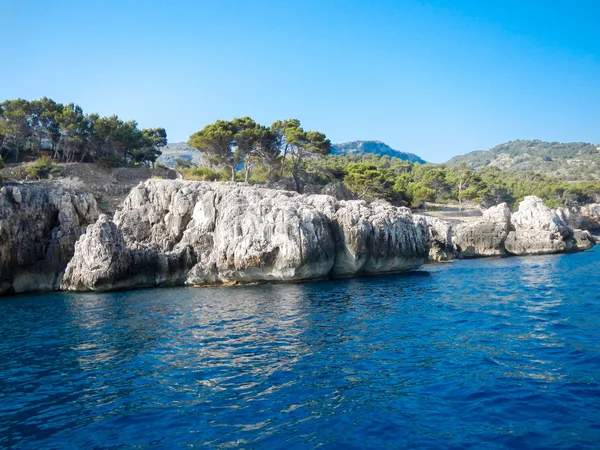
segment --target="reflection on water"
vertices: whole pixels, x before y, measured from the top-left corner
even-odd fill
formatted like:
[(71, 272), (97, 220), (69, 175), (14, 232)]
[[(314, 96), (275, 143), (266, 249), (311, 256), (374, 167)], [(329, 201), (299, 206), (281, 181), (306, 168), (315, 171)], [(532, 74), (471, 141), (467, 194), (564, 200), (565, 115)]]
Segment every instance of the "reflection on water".
[(184, 288), (96, 294), (76, 294), (21, 297), (0, 301), (0, 448), (118, 447), (122, 446), (176, 448), (197, 445), (212, 447), (313, 447), (319, 444), (335, 447), (458, 447), (486, 445), (532, 447), (593, 446), (598, 438), (600, 351), (597, 330), (600, 323), (599, 278), (582, 275), (597, 272), (600, 251), (574, 255), (465, 261), (433, 266), (414, 274), (288, 285), (195, 289)]

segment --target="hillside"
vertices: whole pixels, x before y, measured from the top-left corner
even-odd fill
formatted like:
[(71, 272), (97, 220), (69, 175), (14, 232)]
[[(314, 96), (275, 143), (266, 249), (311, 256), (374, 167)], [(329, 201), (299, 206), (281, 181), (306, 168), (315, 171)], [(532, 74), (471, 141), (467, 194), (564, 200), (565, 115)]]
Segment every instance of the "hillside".
[(170, 143), (165, 147), (161, 148), (162, 155), (156, 161), (169, 167), (173, 167), (176, 159), (181, 157), (190, 161), (198, 166), (202, 166), (202, 156), (200, 152), (193, 148), (188, 146), (184, 141), (179, 143)]
[(398, 158), (402, 160), (424, 164), (426, 162), (421, 158), (414, 154), (396, 150), (384, 143), (379, 141), (355, 141), (339, 144), (333, 144), (331, 147), (331, 155), (352, 155), (373, 154)]
[(450, 167), (457, 167), (463, 163), (469, 168), (476, 169), (490, 166), (494, 166), (504, 170), (533, 171), (555, 176), (564, 180), (600, 180), (600, 146), (587, 143), (575, 142), (570, 143), (548, 142), (537, 140), (517, 140), (498, 145), (487, 151), (476, 151), (454, 157), (445, 164)]

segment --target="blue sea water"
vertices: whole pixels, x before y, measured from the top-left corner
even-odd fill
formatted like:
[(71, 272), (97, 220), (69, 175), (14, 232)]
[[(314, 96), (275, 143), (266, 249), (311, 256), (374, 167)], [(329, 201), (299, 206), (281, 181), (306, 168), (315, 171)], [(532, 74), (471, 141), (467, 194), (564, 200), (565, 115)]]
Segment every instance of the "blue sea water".
[(0, 299), (0, 447), (25, 449), (78, 448), (316, 448), (600, 448), (600, 248), (579, 254), (465, 261), (430, 266), (409, 274), (283, 285), (209, 288), (177, 288), (97, 294), (51, 294)]

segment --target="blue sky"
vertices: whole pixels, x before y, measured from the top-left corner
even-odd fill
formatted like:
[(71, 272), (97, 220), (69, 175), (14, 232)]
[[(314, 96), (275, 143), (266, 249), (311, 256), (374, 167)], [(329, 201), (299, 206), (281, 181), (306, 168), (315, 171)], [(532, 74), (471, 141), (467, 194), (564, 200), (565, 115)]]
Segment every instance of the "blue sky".
[(21, 97), (31, 99), (47, 96), (64, 103), (75, 102), (87, 111), (137, 120), (142, 127), (166, 127), (171, 142), (185, 141), (191, 133), (216, 120), (248, 115), (266, 125), (277, 119), (299, 118), (306, 129), (323, 130), (334, 143), (355, 140), (382, 140), (398, 150), (413, 152), (432, 162), (442, 162), (457, 154), (490, 147), (509, 140), (534, 138), (553, 141), (582, 141), (600, 143), (600, 1), (518, 1), (508, 0), (368, 1), (300, 0), (260, 1), (197, 0), (159, 1), (0, 0), (0, 56), (0, 99)]

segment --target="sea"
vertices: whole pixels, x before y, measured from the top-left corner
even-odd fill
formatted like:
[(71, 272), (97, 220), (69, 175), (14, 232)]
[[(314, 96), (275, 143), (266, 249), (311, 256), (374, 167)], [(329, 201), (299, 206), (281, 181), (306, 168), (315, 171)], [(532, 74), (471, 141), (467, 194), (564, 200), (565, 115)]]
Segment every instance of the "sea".
[(339, 448), (524, 448), (569, 449), (600, 448), (600, 247), (578, 254), (468, 260), (428, 265), (410, 273), (316, 282), (208, 288), (169, 288), (103, 293), (53, 293), (0, 298), (0, 449), (266, 448), (270, 449)]

